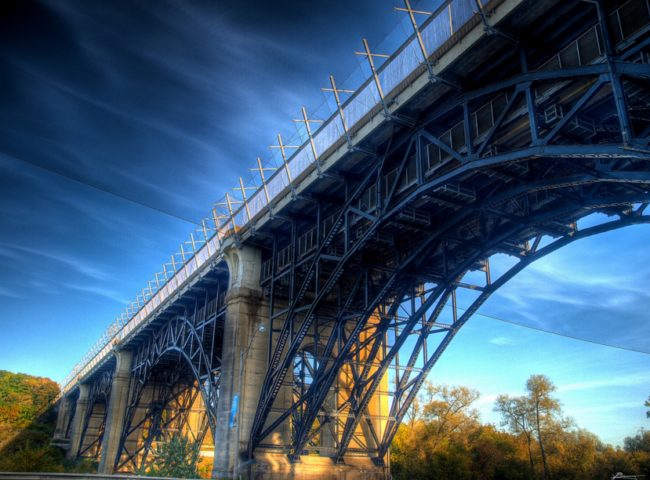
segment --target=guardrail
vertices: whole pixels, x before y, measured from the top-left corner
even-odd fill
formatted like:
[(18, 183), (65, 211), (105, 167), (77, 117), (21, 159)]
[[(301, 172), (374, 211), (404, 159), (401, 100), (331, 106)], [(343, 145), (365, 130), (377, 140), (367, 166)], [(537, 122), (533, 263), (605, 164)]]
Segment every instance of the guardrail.
[[(92, 474), (64, 473), (33, 473), (11, 472), (0, 472), (0, 480), (79, 480), (83, 479), (106, 480), (113, 480), (117, 479), (128, 480), (135, 480), (139, 479), (148, 480), (169, 480), (169, 477), (156, 477), (121, 474), (114, 475)], [(200, 479), (192, 479), (196, 480)]]
[[(148, 283), (125, 310), (107, 329), (61, 384), (61, 396), (73, 387), (76, 380), (86, 375), (110, 353), (115, 343), (119, 343), (149, 316), (152, 311), (179, 289), (189, 277), (207, 263), (221, 254), (223, 242), (234, 233), (241, 232), (265, 212), (293, 186), (295, 180), (312, 168), (316, 168), (332, 147), (342, 140), (350, 140), (350, 134), (372, 110), (386, 105), (388, 99), (395, 95), (402, 83), (420, 67), (427, 64), (474, 16), (483, 15), (482, 8), (499, 0), (445, 0), (419, 27), (415, 18), (409, 2), (404, 0), (414, 31), (394, 53), (386, 58), (381, 66), (375, 67), (376, 58), (385, 57), (372, 54), (364, 43), (372, 74), (361, 83), (347, 101), (340, 101), (340, 94), (349, 90), (337, 87), (333, 77), (329, 77), (334, 101), (327, 120), (312, 132), (312, 123), (318, 121), (309, 119), (304, 108), (299, 145), (285, 144), (278, 134), (278, 145), (272, 146), (281, 153), (275, 158), (277, 166), (263, 165), (258, 158), (259, 186), (256, 182), (245, 184), (240, 177), (239, 196), (226, 195), (180, 246), (179, 250)], [(270, 170), (275, 172), (267, 179), (264, 172)], [(292, 155), (287, 156), (286, 149), (296, 149)], [(252, 190), (253, 194), (248, 196), (246, 192)]]

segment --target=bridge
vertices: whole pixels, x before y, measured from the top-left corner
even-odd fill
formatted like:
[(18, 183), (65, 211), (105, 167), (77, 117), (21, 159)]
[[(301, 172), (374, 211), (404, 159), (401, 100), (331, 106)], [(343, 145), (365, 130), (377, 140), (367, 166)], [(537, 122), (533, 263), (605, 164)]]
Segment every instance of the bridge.
[[(257, 184), (240, 183), (235, 195), (228, 193), (63, 381), (54, 442), (67, 448), (69, 458), (96, 458), (101, 474), (137, 472), (151, 464), (155, 446), (180, 432), (201, 443), (202, 455), (214, 458), (213, 476), (248, 476), (258, 478), (385, 478), (389, 473), (388, 451), (396, 430), (427, 376), (456, 334), (491, 294), (532, 262), (576, 240), (650, 220), (645, 212), (650, 199), (650, 0), (455, 0), (432, 3), (431, 11), (415, 10), (407, 0), (401, 10), (414, 30), (395, 52), (372, 52), (365, 40), (361, 45), (370, 76), (354, 90), (341, 88), (331, 76), (328, 83), (334, 109), (328, 119), (312, 119), (304, 107), (298, 120), (302, 141), (290, 146), (278, 135), (276, 164), (256, 163)], [(502, 253), (513, 259), (508, 271), (492, 271), (489, 258)], [(578, 222), (593, 213), (601, 213), (599, 222)], [(470, 304), (461, 310), (458, 295)]]

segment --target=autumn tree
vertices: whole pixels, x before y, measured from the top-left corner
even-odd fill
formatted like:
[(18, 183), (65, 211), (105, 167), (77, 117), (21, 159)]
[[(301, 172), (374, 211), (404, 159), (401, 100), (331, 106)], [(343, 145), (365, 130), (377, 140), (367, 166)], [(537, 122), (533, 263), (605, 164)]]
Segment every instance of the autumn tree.
[(408, 421), (401, 425), (392, 446), (391, 461), (394, 478), (448, 478), (468, 478), (471, 474), (471, 456), (467, 450), (466, 442), (459, 440), (468, 437), (470, 431), (478, 426), (478, 413), (470, 407), (478, 397), (478, 392), (465, 387), (454, 387), (435, 385), (428, 383), (418, 401), (409, 413)]
[(563, 417), (559, 401), (553, 397), (555, 386), (546, 376), (534, 375), (527, 380), (525, 394), (518, 396), (500, 395), (494, 409), (500, 413), (505, 431), (489, 424), (481, 424), (472, 406), (479, 394), (464, 387), (448, 387), (428, 384), (413, 405), (406, 420), (400, 427), (391, 447), (391, 472), (396, 479), (474, 480), (531, 480), (542, 477), (566, 480), (609, 480), (618, 471), (650, 477), (650, 433), (643, 430), (625, 439), (623, 448), (603, 444), (594, 433), (579, 428)]
[(35, 421), (50, 408), (59, 391), (58, 385), (50, 379), (32, 376), (24, 374), (0, 370), (0, 425), (12, 429), (22, 429)]
[(559, 401), (550, 395), (557, 389), (548, 377), (544, 375), (532, 375), (526, 382), (527, 397), (533, 417), (533, 423), (540, 448), (543, 463), (544, 479), (546, 480), (550, 478), (546, 453), (544, 435), (547, 430), (550, 430), (560, 417), (561, 411), (561, 407)]
[(50, 444), (56, 418), (51, 407), (59, 391), (58, 385), (49, 379), (0, 370), (0, 471), (62, 471), (64, 467), (63, 462), (63, 452)]
[(426, 385), (422, 411), (422, 416), (428, 423), (430, 432), (431, 449), (435, 452), (438, 446), (456, 432), (476, 423), (478, 419), (478, 412), (470, 407), (479, 397), (478, 391), (461, 386), (436, 385), (429, 383)]
[(550, 476), (549, 464), (547, 456), (547, 435), (554, 431), (563, 431), (568, 426), (566, 420), (562, 416), (561, 406), (558, 400), (551, 395), (557, 389), (550, 379), (544, 375), (531, 375), (526, 383), (526, 395), (517, 397), (503, 395), (497, 398), (495, 410), (502, 414), (503, 425), (508, 427), (513, 433), (524, 435), (527, 441), (530, 467), (534, 471), (532, 448), (532, 440), (534, 436), (540, 449), (544, 479), (548, 480)]
[(523, 435), (526, 440), (529, 462), (531, 474), (534, 474), (534, 464), (532, 448), (533, 434), (533, 426), (531, 420), (532, 416), (529, 403), (525, 397), (511, 397), (504, 394), (497, 397), (494, 410), (502, 415), (502, 425), (507, 427), (510, 431), (518, 435)]

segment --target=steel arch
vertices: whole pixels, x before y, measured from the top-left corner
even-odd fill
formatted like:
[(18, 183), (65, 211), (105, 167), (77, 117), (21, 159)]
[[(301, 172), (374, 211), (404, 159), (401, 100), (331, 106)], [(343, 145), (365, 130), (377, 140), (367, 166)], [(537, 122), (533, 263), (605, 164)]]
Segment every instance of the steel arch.
[[(626, 191), (630, 197), (619, 199), (620, 205), (631, 205), (636, 194), (645, 192), (650, 178), (646, 162), (650, 157), (647, 135), (623, 139), (624, 120), (617, 132), (604, 134), (600, 143), (595, 144), (592, 137), (566, 139), (566, 126), (595, 109), (613, 108), (618, 105), (614, 85), (624, 82), (626, 78), (650, 78), (650, 67), (624, 60), (622, 55), (613, 68), (605, 63), (552, 71), (528, 72), (469, 93), (463, 93), (429, 113), (414, 129), (410, 137), (386, 145), (383, 157), (368, 157), (372, 165), (362, 181), (349, 188), (343, 206), (334, 213), (329, 227), (321, 226), (321, 213), (314, 228), (317, 244), (304, 259), (295, 258), (300, 247), (294, 234), (290, 270), (277, 274), (275, 246), (268, 270), (272, 292), (281, 286), (282, 275), (291, 278), (288, 290), (289, 307), (271, 315), (271, 321), (282, 319), (282, 325), (262, 391), (249, 446), (250, 455), (266, 436), (290, 416), (295, 426), (290, 448), (290, 456), (297, 460), (307, 444), (329, 419), (322, 411), (322, 404), (348, 354), (373, 311), (383, 305), (385, 313), (396, 309), (395, 300), (386, 304), (388, 297), (402, 298), (408, 288), (397, 294), (399, 279), (414, 268), (409, 263), (426, 251), (427, 243), (411, 257), (406, 254), (395, 268), (383, 268), (382, 288), (371, 290), (367, 277), (378, 274), (375, 267), (357, 269), (346, 284), (335, 324), (352, 321), (350, 307), (357, 302), (352, 331), (342, 340), (343, 329), (336, 328), (325, 347), (312, 383), (296, 402), (270, 424), (265, 421), (289, 370), (316, 318), (319, 307), (343, 282), (342, 278), (354, 262), (389, 224), (396, 222), (408, 212), (416, 216), (424, 198), (455, 207), (454, 215), (438, 233), (441, 237), (479, 213), (479, 223), (492, 216), (492, 224), (514, 222), (521, 226), (520, 233), (532, 238), (539, 233), (561, 236), (572, 230), (568, 224), (591, 211), (602, 211), (612, 207), (605, 199), (617, 189)], [(578, 85), (578, 94), (571, 101), (569, 111), (553, 124), (539, 125), (538, 100), (532, 90), (538, 83), (549, 82)], [(528, 202), (536, 194), (562, 197), (566, 208), (537, 231), (525, 213), (515, 211), (507, 202), (516, 203), (519, 196)], [(508, 89), (508, 101), (480, 142), (471, 137), (469, 102), (480, 108), (479, 102)], [(457, 114), (462, 108), (464, 141), (458, 149), (441, 139), (436, 123)], [(510, 146), (495, 142), (518, 122), (529, 133)], [(343, 436), (336, 457), (342, 459), (359, 421), (350, 419), (343, 428)], [(417, 181), (402, 188), (400, 183), (408, 176), (412, 157), (416, 163)], [(480, 174), (501, 179), (487, 189), (474, 181)], [(361, 201), (373, 187), (376, 204), (374, 209), (363, 208)], [(371, 361), (357, 374), (358, 385), (364, 385)], [(554, 172), (555, 176), (537, 173), (535, 179), (526, 173), (541, 167)], [(585, 199), (588, 203), (597, 198), (590, 210), (575, 214)], [(441, 160), (432, 166), (429, 162), (433, 148), (438, 149)], [(431, 213), (423, 211), (424, 229), (431, 228)], [(364, 345), (376, 356), (379, 346), (365, 341)], [(363, 226), (362, 233), (354, 236), (350, 224)], [(457, 198), (444, 197), (451, 191), (458, 192)], [(367, 298), (359, 304), (359, 295)], [(350, 418), (359, 419), (359, 411)], [(374, 372), (375, 381), (381, 376)]]
[[(214, 432), (216, 427), (216, 415), (221, 367), (221, 346), (219, 341), (222, 337), (225, 314), (225, 285), (220, 282), (216, 292), (206, 294), (201, 303), (197, 298), (192, 305), (185, 305), (182, 313), (173, 315), (147, 334), (135, 349), (129, 391), (129, 396), (118, 457), (115, 464), (117, 470), (129, 469), (135, 471), (150, 463), (149, 455), (153, 442), (163, 434), (165, 427), (174, 423), (183, 426), (187, 421), (190, 407), (200, 394), (206, 409), (205, 418), (195, 440), (201, 441), (209, 429)], [(156, 380), (152, 390), (152, 402), (142, 418), (136, 421), (136, 412), (140, 407), (144, 390), (151, 380)], [(142, 444), (137, 445), (138, 434), (146, 425), (147, 433)], [(177, 407), (177, 413), (164, 419), (164, 412), (173, 405)], [(127, 446), (128, 440), (136, 440), (136, 448), (131, 450)]]

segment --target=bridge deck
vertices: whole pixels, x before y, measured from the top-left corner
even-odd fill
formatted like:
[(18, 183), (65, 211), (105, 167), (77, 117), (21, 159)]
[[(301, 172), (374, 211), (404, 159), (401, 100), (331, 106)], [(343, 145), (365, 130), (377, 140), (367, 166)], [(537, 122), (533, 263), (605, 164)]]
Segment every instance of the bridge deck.
[[(341, 111), (337, 111), (287, 160), (285, 166), (272, 175), (239, 209), (233, 209), (229, 200), (225, 212), (213, 211), (211, 217), (203, 221), (203, 227), (195, 231), (181, 246), (180, 261), (176, 262), (173, 255), (171, 273), (165, 268), (142, 292), (122, 316), (112, 325), (66, 378), (62, 385), (62, 394), (66, 393), (79, 379), (86, 378), (99, 370), (115, 346), (128, 343), (135, 333), (169, 305), (182, 296), (200, 278), (221, 262), (223, 249), (234, 243), (246, 240), (268, 225), (275, 216), (293, 202), (296, 196), (307, 190), (316, 182), (323, 182), (323, 188), (327, 188), (323, 174), (348, 156), (352, 148), (358, 147), (377, 131), (385, 128), (387, 121), (374, 81), (370, 77), (349, 100), (342, 104)], [(422, 36), (429, 58), (436, 61), (431, 73), (439, 75), (486, 35), (472, 0), (452, 0), (441, 7), (421, 27)], [(419, 92), (430, 83), (430, 73), (423, 65), (416, 36), (412, 35), (378, 70), (385, 95), (384, 100), (390, 114), (396, 114), (417, 97)], [(489, 23), (497, 24), (523, 2), (523, 0), (482, 0), (482, 5), (486, 10), (496, 8)], [(346, 130), (351, 140), (348, 145)], [(539, 3), (550, 4), (554, 2), (545, 1)], [(319, 161), (314, 161), (314, 152)]]

